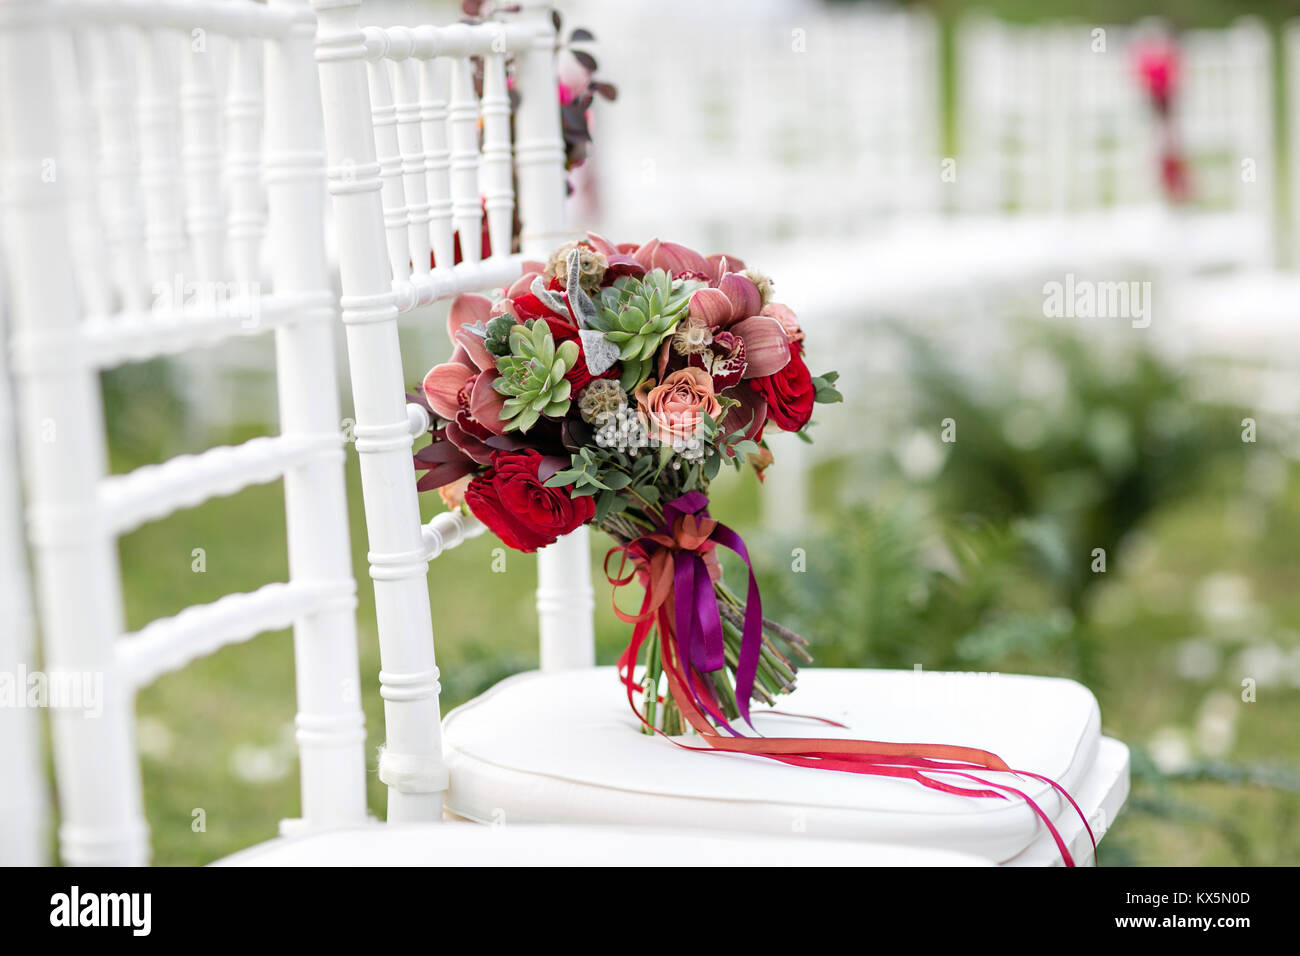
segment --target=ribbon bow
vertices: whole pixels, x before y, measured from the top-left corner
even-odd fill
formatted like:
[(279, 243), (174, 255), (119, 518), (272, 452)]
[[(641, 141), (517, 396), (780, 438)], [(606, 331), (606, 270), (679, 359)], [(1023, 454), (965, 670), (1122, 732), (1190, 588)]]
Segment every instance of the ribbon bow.
[[(639, 614), (631, 616), (614, 607), (621, 620), (638, 624), (632, 640), (618, 664), (629, 693), (641, 689), (631, 677), (641, 646), (659, 616), (664, 639), (672, 637), (677, 660), (688, 663), (700, 675), (726, 667), (722, 621), (713, 584), (722, 573), (715, 551), (719, 544), (734, 551), (746, 562), (749, 579), (744, 623), (736, 671), (736, 700), (740, 714), (750, 726), (749, 699), (753, 690), (762, 644), (761, 599), (745, 545), (738, 534), (708, 514), (708, 498), (701, 492), (692, 490), (663, 506), (664, 523), (660, 529), (610, 551), (606, 558), (606, 575), (616, 588), (639, 576), (647, 594)], [(702, 692), (693, 674), (681, 684), (693, 703), (732, 735), (741, 736), (725, 719), (712, 693)], [(615, 552), (631, 559), (636, 569), (633, 575), (610, 574), (608, 562)]]

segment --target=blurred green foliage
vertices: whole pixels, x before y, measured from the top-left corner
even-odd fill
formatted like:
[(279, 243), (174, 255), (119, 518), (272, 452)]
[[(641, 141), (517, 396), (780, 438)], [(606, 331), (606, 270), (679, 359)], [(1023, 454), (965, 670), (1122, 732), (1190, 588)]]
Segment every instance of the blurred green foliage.
[(1037, 383), (1034, 394), (1026, 394), (1019, 367), (975, 382), (938, 348), (913, 337), (915, 407), (918, 423), (952, 419), (961, 431), (935, 485), (939, 508), (949, 513), (979, 515), (1010, 526), (1034, 552), (1035, 562), (1051, 580), (1060, 600), (1077, 617), (1086, 617), (1089, 590), (1103, 579), (1094, 568), (1095, 549), (1114, 556), (1122, 541), (1158, 507), (1169, 505), (1197, 488), (1209, 471), (1227, 456), (1241, 457), (1240, 411), (1197, 402), (1187, 376), (1143, 350), (1123, 357), (1095, 353), (1086, 342), (1061, 333), (1043, 333), (1038, 340), (1025, 341), (1018, 353), (1042, 356), (1053, 381)]

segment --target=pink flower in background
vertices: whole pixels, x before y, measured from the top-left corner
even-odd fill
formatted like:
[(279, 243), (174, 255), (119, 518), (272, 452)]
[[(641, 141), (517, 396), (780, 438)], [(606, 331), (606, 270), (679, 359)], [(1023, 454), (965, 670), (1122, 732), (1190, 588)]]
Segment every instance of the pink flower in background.
[(1189, 164), (1179, 141), (1173, 115), (1174, 100), (1178, 91), (1180, 76), (1179, 52), (1173, 40), (1167, 37), (1153, 37), (1136, 42), (1133, 52), (1136, 74), (1146, 92), (1156, 114), (1160, 135), (1159, 158), (1159, 178), (1166, 197), (1172, 203), (1184, 203), (1192, 197)]
[(1163, 114), (1168, 111), (1177, 88), (1179, 77), (1179, 60), (1177, 48), (1172, 41), (1164, 38), (1155, 38), (1138, 42), (1134, 51), (1134, 58), (1139, 79), (1158, 111)]
[(1161, 160), (1161, 180), (1167, 195), (1173, 202), (1184, 202), (1191, 198), (1191, 186), (1186, 162), (1182, 155), (1177, 153), (1166, 153)]

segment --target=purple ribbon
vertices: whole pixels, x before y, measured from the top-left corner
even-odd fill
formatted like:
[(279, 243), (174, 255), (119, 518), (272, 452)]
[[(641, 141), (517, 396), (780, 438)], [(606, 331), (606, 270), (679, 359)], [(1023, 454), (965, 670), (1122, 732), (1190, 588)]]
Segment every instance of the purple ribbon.
[[(702, 552), (678, 548), (674, 556), (674, 605), (678, 658), (703, 674), (722, 669), (726, 666), (722, 622), (716, 594)], [(752, 727), (749, 707), (762, 646), (762, 612), (760, 596), (748, 553), (742, 538), (727, 526), (717, 522), (708, 538), (740, 555), (748, 570), (748, 587), (740, 650), (737, 661), (735, 695), (740, 716)], [(709, 518), (707, 496), (698, 490), (687, 493), (664, 505), (664, 533), (672, 538), (677, 518), (693, 515), (699, 518)], [(741, 736), (709, 702), (700, 698), (688, 673), (687, 688), (697, 705), (719, 725), (735, 736)]]

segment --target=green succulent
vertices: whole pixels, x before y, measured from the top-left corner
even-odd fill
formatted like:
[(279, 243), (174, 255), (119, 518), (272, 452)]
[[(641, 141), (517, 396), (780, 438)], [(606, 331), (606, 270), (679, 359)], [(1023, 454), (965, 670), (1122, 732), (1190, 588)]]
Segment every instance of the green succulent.
[(509, 315), (503, 314), (491, 318), (486, 324), (485, 329), (484, 344), (487, 351), (494, 356), (500, 357), (510, 355), (509, 336), (516, 323), (516, 319)]
[(623, 362), (623, 374), (620, 384), (624, 389), (631, 390), (648, 376), (656, 353), (664, 339), (671, 335), (678, 323), (688, 312), (691, 294), (705, 284), (694, 280), (672, 279), (663, 269), (654, 269), (641, 278), (629, 276), (622, 277), (603, 290), (594, 317), (589, 320), (591, 327), (604, 333), (604, 337), (619, 348), (619, 360)]
[(509, 354), (499, 357), (496, 364), (500, 375), (493, 384), (496, 391), (507, 397), (499, 417), (506, 422), (505, 431), (518, 430), (524, 433), (535, 424), (540, 416), (562, 417), (570, 407), (571, 383), (564, 377), (578, 360), (580, 352), (577, 341), (566, 341), (557, 347), (547, 323), (540, 320), (529, 320), (525, 325), (513, 325), (508, 336)]

